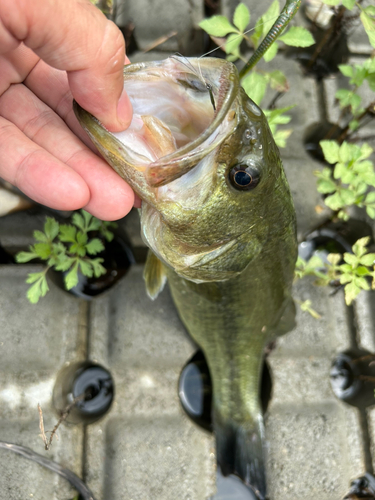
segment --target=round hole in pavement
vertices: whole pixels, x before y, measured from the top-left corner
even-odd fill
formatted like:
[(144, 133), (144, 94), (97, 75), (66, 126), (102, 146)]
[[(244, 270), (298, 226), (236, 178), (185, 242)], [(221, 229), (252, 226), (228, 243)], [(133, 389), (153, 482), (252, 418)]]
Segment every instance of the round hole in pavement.
[[(178, 391), (181, 404), (184, 410), (191, 419), (198, 425), (208, 431), (212, 431), (212, 420), (211, 416), (212, 396), (212, 386), (210, 374), (203, 352), (199, 349), (186, 364), (181, 372), (178, 384)], [(261, 387), (261, 399), (263, 412), (266, 412), (272, 393), (272, 379), (270, 369), (267, 362), (264, 360)]]
[(327, 166), (332, 167), (332, 165), (328, 164), (325, 160), (322, 149), (319, 142), (323, 140), (337, 140), (343, 132), (343, 129), (336, 124), (331, 123), (326, 121), (321, 121), (323, 122), (313, 124), (308, 127), (304, 135), (303, 141), (306, 152), (315, 160), (326, 165)]
[(112, 377), (109, 371), (101, 365), (88, 361), (85, 362), (73, 363), (63, 369), (58, 375), (53, 394), (53, 402), (55, 408), (60, 415), (69, 407), (71, 407), (66, 420), (72, 423), (91, 423), (99, 419), (110, 409), (114, 396), (114, 385)]
[(15, 261), (12, 255), (11, 255), (0, 245), (0, 265), (5, 264), (14, 264), (15, 262)]
[(305, 236), (303, 241), (298, 246), (298, 256), (307, 261), (313, 256), (319, 256), (324, 263), (327, 262), (327, 256), (331, 253), (339, 253), (344, 254), (345, 252), (352, 253), (352, 247), (357, 240), (366, 236), (370, 236), (370, 245), (372, 245), (372, 228), (364, 221), (352, 218), (347, 221), (340, 220), (334, 221), (329, 220), (318, 228)]
[(338, 354), (333, 361), (330, 372), (330, 380), (332, 389), (336, 397), (351, 405), (362, 409), (375, 404), (374, 392), (375, 386), (375, 355), (365, 350), (353, 350)]
[(349, 493), (345, 496), (343, 500), (355, 500), (364, 498), (371, 499), (375, 500), (375, 480), (374, 476), (367, 472), (365, 475), (358, 478), (352, 481)]
[(300, 63), (306, 73), (313, 76), (318, 80), (339, 72), (339, 65), (347, 62), (350, 54), (347, 41), (346, 31), (348, 24), (352, 22), (347, 15), (339, 14), (333, 16), (331, 21), (325, 26), (320, 27), (314, 23), (310, 30), (316, 43), (308, 47), (296, 47), (288, 46), (286, 49), (286, 56), (296, 60)]

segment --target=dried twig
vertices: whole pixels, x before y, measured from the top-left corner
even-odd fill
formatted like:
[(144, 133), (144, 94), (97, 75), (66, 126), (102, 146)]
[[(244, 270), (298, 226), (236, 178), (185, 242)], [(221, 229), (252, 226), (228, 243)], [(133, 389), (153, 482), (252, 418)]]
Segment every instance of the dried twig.
[(375, 354), (370, 354), (372, 353), (361, 356), (351, 362), (355, 363), (353, 364), (366, 361), (370, 360), (374, 360), (375, 356)]
[(52, 431), (46, 431), (51, 432), (49, 440), (47, 440), (46, 434), (44, 429), (44, 425), (42, 409), (38, 403), (39, 419), (39, 425), (42, 439), (44, 443), (45, 449), (47, 451), (50, 449), (54, 435), (56, 434), (57, 430), (61, 423), (65, 421), (73, 407), (81, 400), (85, 399), (86, 395), (87, 394), (83, 393), (75, 398), (73, 400), (70, 404), (68, 404), (62, 412), (60, 417), (58, 421), (54, 427)]
[(45, 432), (44, 427), (44, 423), (43, 418), (42, 409), (39, 403), (38, 402), (39, 421), (39, 427), (41, 432), (41, 436), (45, 446), (46, 451), (48, 448), (48, 441)]

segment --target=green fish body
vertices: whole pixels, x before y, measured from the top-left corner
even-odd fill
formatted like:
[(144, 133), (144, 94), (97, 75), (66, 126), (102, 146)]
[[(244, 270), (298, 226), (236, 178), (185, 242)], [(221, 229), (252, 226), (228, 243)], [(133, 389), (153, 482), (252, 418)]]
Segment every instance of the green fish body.
[(294, 305), (290, 295), (297, 251), (294, 207), (278, 151), (263, 113), (246, 95), (240, 86), (237, 71), (231, 63), (215, 59), (185, 59), (174, 57), (165, 61), (132, 65), (125, 68), (125, 87), (132, 101), (135, 115), (133, 128), (121, 134), (109, 134), (94, 117), (75, 105), (78, 119), (109, 164), (131, 185), (142, 199), (141, 219), (142, 235), (151, 251), (145, 267), (145, 279), (149, 295), (154, 299), (167, 279), (177, 309), (184, 325), (205, 354), (213, 384), (213, 421), (217, 447), (217, 461), (224, 475), (235, 473), (263, 499), (267, 495), (264, 465), (264, 430), (259, 391), (265, 345), (294, 327)]

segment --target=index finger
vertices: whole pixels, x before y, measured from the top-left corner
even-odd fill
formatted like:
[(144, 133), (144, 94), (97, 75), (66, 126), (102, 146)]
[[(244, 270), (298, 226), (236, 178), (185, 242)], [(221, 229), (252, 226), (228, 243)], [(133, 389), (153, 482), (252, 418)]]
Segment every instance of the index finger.
[(125, 44), (122, 34), (115, 24), (108, 20), (101, 11), (92, 5), (89, 0), (54, 0), (46, 2), (45, 0), (0, 0), (0, 20), (14, 42), (23, 42), (48, 64), (58, 69), (67, 71), (72, 94), (79, 104), (95, 116), (110, 130), (117, 131), (127, 128), (131, 120), (132, 110), (130, 102), (123, 90), (123, 68), (125, 61)]

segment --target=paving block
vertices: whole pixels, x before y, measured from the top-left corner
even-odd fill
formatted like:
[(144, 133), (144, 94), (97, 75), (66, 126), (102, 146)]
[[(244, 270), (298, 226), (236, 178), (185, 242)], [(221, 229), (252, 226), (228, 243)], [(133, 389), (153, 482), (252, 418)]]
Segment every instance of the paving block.
[(202, 0), (191, 0), (187, 2), (182, 0), (178, 0), (173, 3), (173, 9), (168, 2), (160, 2), (156, 4), (151, 0), (141, 0), (137, 2), (129, 0), (123, 0), (118, 8), (118, 14), (116, 22), (121, 28), (131, 22), (135, 26), (134, 35), (137, 45), (140, 50), (148, 49), (149, 46), (159, 39), (167, 36), (173, 32), (177, 34), (167, 39), (161, 46), (162, 50), (175, 52), (177, 51), (186, 54), (193, 52), (198, 53), (202, 53), (202, 34), (200, 29), (198, 29), (198, 23), (204, 18), (204, 5)]
[[(374, 310), (374, 305), (375, 295), (373, 291), (366, 292), (362, 291), (353, 303), (354, 319), (357, 340), (359, 347), (364, 349), (375, 355), (375, 333)], [(367, 422), (364, 422), (366, 434), (368, 432), (367, 438), (368, 440), (367, 445), (369, 457), (368, 462), (372, 463), (373, 468), (375, 468), (375, 392), (374, 395), (374, 405), (368, 407), (364, 413), (363, 420), (367, 418)], [(375, 382), (368, 381), (365, 385), (371, 384), (369, 387), (373, 386), (375, 391)], [(371, 359), (367, 362), (371, 363)]]
[(83, 359), (85, 355), (85, 338), (80, 324), (86, 321), (85, 314), (85, 303), (78, 300), (51, 284), (51, 291), (35, 305), (30, 304), (25, 296), (29, 286), (25, 282), (28, 273), (41, 271), (44, 267), (35, 265), (5, 265), (0, 267), (0, 281), (1, 285), (0, 306), (1, 311), (0, 320), (0, 338), (1, 360), (0, 372), (11, 376), (13, 380), (27, 372), (31, 373), (36, 371), (45, 374), (53, 374), (68, 361)]
[[(272, 475), (271, 488), (278, 498), (286, 498), (293, 493), (305, 498), (337, 499), (346, 492), (351, 478), (364, 471), (364, 459), (359, 415), (356, 410), (336, 400), (330, 386), (329, 375), (332, 360), (335, 354), (352, 347), (353, 341), (343, 296), (341, 292), (331, 297), (329, 288), (314, 287), (312, 279), (304, 279), (297, 282), (294, 289), (294, 296), (297, 301), (311, 300), (313, 308), (322, 315), (322, 320), (317, 320), (298, 309), (297, 314), (297, 326), (295, 330), (280, 338), (275, 349), (268, 358), (273, 376), (273, 395), (267, 415), (267, 438), (270, 442), (270, 474)], [(350, 449), (351, 459), (346, 458), (343, 466), (341, 454), (346, 457)], [(351, 428), (351, 434), (347, 435), (347, 428)], [(300, 466), (303, 454), (304, 466)], [(275, 439), (281, 447), (275, 444)]]
[(372, 466), (375, 471), (375, 407), (373, 406), (367, 409), (367, 416), (369, 428), (370, 446), (371, 455), (372, 459)]
[[(31, 305), (26, 298), (27, 286), (24, 282), (28, 272), (36, 272), (42, 270), (41, 266), (9, 266), (0, 266), (0, 440), (26, 446), (72, 470), (79, 476), (82, 470), (83, 429), (78, 426), (63, 426), (58, 433), (59, 439), (55, 439), (50, 452), (46, 452), (40, 436), (38, 403), (42, 406), (46, 431), (52, 429), (57, 421), (58, 417), (52, 406), (51, 397), (58, 370), (68, 362), (84, 359), (86, 346), (86, 304), (51, 286), (51, 292), (36, 305)], [(42, 500), (61, 500), (73, 497), (75, 490), (63, 479), (38, 465), (8, 451), (0, 449), (0, 499), (15, 500), (33, 497)]]
[[(357, 409), (347, 407), (335, 401), (312, 405), (275, 405), (270, 408), (266, 421), (267, 440), (269, 444), (268, 461), (268, 476), (272, 478), (270, 482), (270, 499), (275, 500), (290, 500), (290, 498), (302, 498), (306, 500), (339, 500), (347, 493), (351, 479), (365, 472), (361, 450), (359, 448), (361, 431), (356, 413)], [(356, 444), (356, 454), (352, 456), (353, 448)]]
[[(374, 49), (371, 46), (367, 35), (360, 20), (358, 19), (353, 22), (349, 29), (348, 38), (348, 47), (351, 53), (356, 54), (370, 55)], [(368, 6), (373, 5), (373, 0), (364, 0), (361, 4), (363, 8)]]
[[(0, 448), (0, 500), (23, 500), (27, 499), (44, 500), (61, 500), (72, 499), (77, 493), (65, 479), (34, 462), (6, 450)], [(68, 468), (80, 476), (82, 469), (82, 456), (83, 434), (81, 427), (72, 427), (62, 426), (58, 432), (58, 441), (56, 438), (49, 452), (45, 451), (44, 446), (39, 434), (38, 413), (35, 405), (33, 410), (29, 410), (29, 417), (19, 419), (15, 411), (13, 417), (6, 420), (0, 419), (0, 440), (25, 446), (44, 456), (45, 458), (54, 460), (64, 467)], [(46, 429), (51, 431), (57, 420), (57, 417), (50, 408), (44, 407), (48, 410), (44, 412)]]
[[(281, 55), (277, 55), (272, 61), (266, 64), (263, 60), (258, 63), (257, 70), (269, 72), (279, 70), (283, 72), (287, 78), (290, 90), (284, 94), (277, 102), (277, 108), (293, 106), (286, 114), (291, 116), (291, 122), (281, 128), (292, 128), (293, 132), (287, 143), (287, 148), (281, 150), (284, 155), (292, 158), (304, 156), (305, 152), (303, 144), (304, 136), (308, 127), (321, 121), (321, 113), (319, 101), (319, 88), (315, 79), (305, 76), (302, 66), (294, 60), (285, 57)], [(269, 88), (261, 104), (262, 107), (266, 109), (276, 94), (275, 90)]]
[(0, 243), (9, 253), (14, 254), (21, 250), (26, 250), (31, 244), (35, 243), (33, 236), (33, 231), (38, 230), (43, 231), (46, 216), (53, 217), (65, 223), (73, 212), (63, 211), (57, 211), (38, 205), (27, 210), (9, 214), (0, 218)]
[(212, 474), (213, 461), (209, 459), (213, 449), (209, 439), (202, 439), (202, 431), (192, 424), (187, 422), (183, 426), (181, 418), (170, 416), (159, 416), (156, 408), (155, 415), (150, 418), (131, 417), (122, 419), (114, 419), (108, 422), (106, 430), (106, 448), (107, 462), (105, 466), (106, 473), (105, 482), (105, 498), (117, 499), (130, 498), (137, 500), (142, 500), (146, 498), (194, 500), (207, 498), (212, 492), (213, 483), (207, 480)]
[[(331, 360), (336, 353), (349, 349), (353, 344), (350, 325), (348, 324), (347, 309), (345, 304), (342, 290), (331, 296), (332, 290), (328, 287), (318, 287), (313, 284), (314, 278), (308, 277), (297, 281), (293, 290), (293, 296), (297, 304), (296, 328), (292, 331), (277, 340), (277, 351), (272, 352), (272, 356), (289, 357), (326, 357)], [(298, 304), (310, 299), (312, 308), (323, 317), (319, 320), (314, 318), (306, 312), (302, 312)]]
[(358, 344), (363, 348), (375, 354), (375, 320), (374, 316), (375, 308), (375, 295), (374, 291), (366, 292), (362, 291), (353, 303), (355, 318), (357, 337)]
[[(91, 312), (89, 350), (91, 358), (109, 368), (114, 378), (116, 390), (115, 402), (108, 417), (87, 428), (87, 481), (100, 500), (109, 497), (114, 500), (124, 498), (143, 499), (147, 498), (203, 500), (214, 493), (215, 476), (214, 445), (212, 436), (195, 426), (186, 416), (180, 406), (177, 390), (178, 379), (182, 368), (196, 350), (196, 346), (189, 338), (178, 318), (167, 288), (155, 302), (147, 297), (142, 276), (142, 267), (136, 265), (121, 282), (109, 292), (93, 302)], [(104, 466), (103, 457), (107, 457), (107, 462)]]
[(320, 194), (315, 188), (316, 184), (316, 178), (313, 173), (315, 170), (319, 170), (321, 166), (315, 162), (306, 154), (301, 158), (294, 158), (284, 157), (284, 153), (282, 152), (283, 165), (296, 209), (297, 223), (297, 234), (300, 241), (309, 233), (329, 217), (329, 209), (323, 204), (323, 200)]
[(268, 445), (268, 475), (270, 479), (270, 499), (279, 500), (294, 498), (332, 500), (338, 500), (347, 493), (351, 479), (365, 473), (365, 454), (360, 414), (358, 410), (336, 399), (330, 385), (330, 371), (332, 360), (337, 353), (350, 348), (354, 342), (342, 291), (331, 297), (329, 288), (314, 287), (313, 280), (304, 278), (296, 283), (293, 294), (297, 301), (311, 300), (313, 308), (322, 315), (320, 321), (297, 309), (297, 328), (277, 340), (276, 348), (269, 355), (268, 360), (273, 378), (273, 395), (266, 416), (266, 434)]
[(44, 220), (44, 215), (36, 215), (36, 210), (30, 210), (19, 212), (0, 217), (0, 243), (8, 252), (13, 254), (21, 250), (27, 249), (29, 245), (34, 243), (32, 235), (34, 230), (43, 230)]

